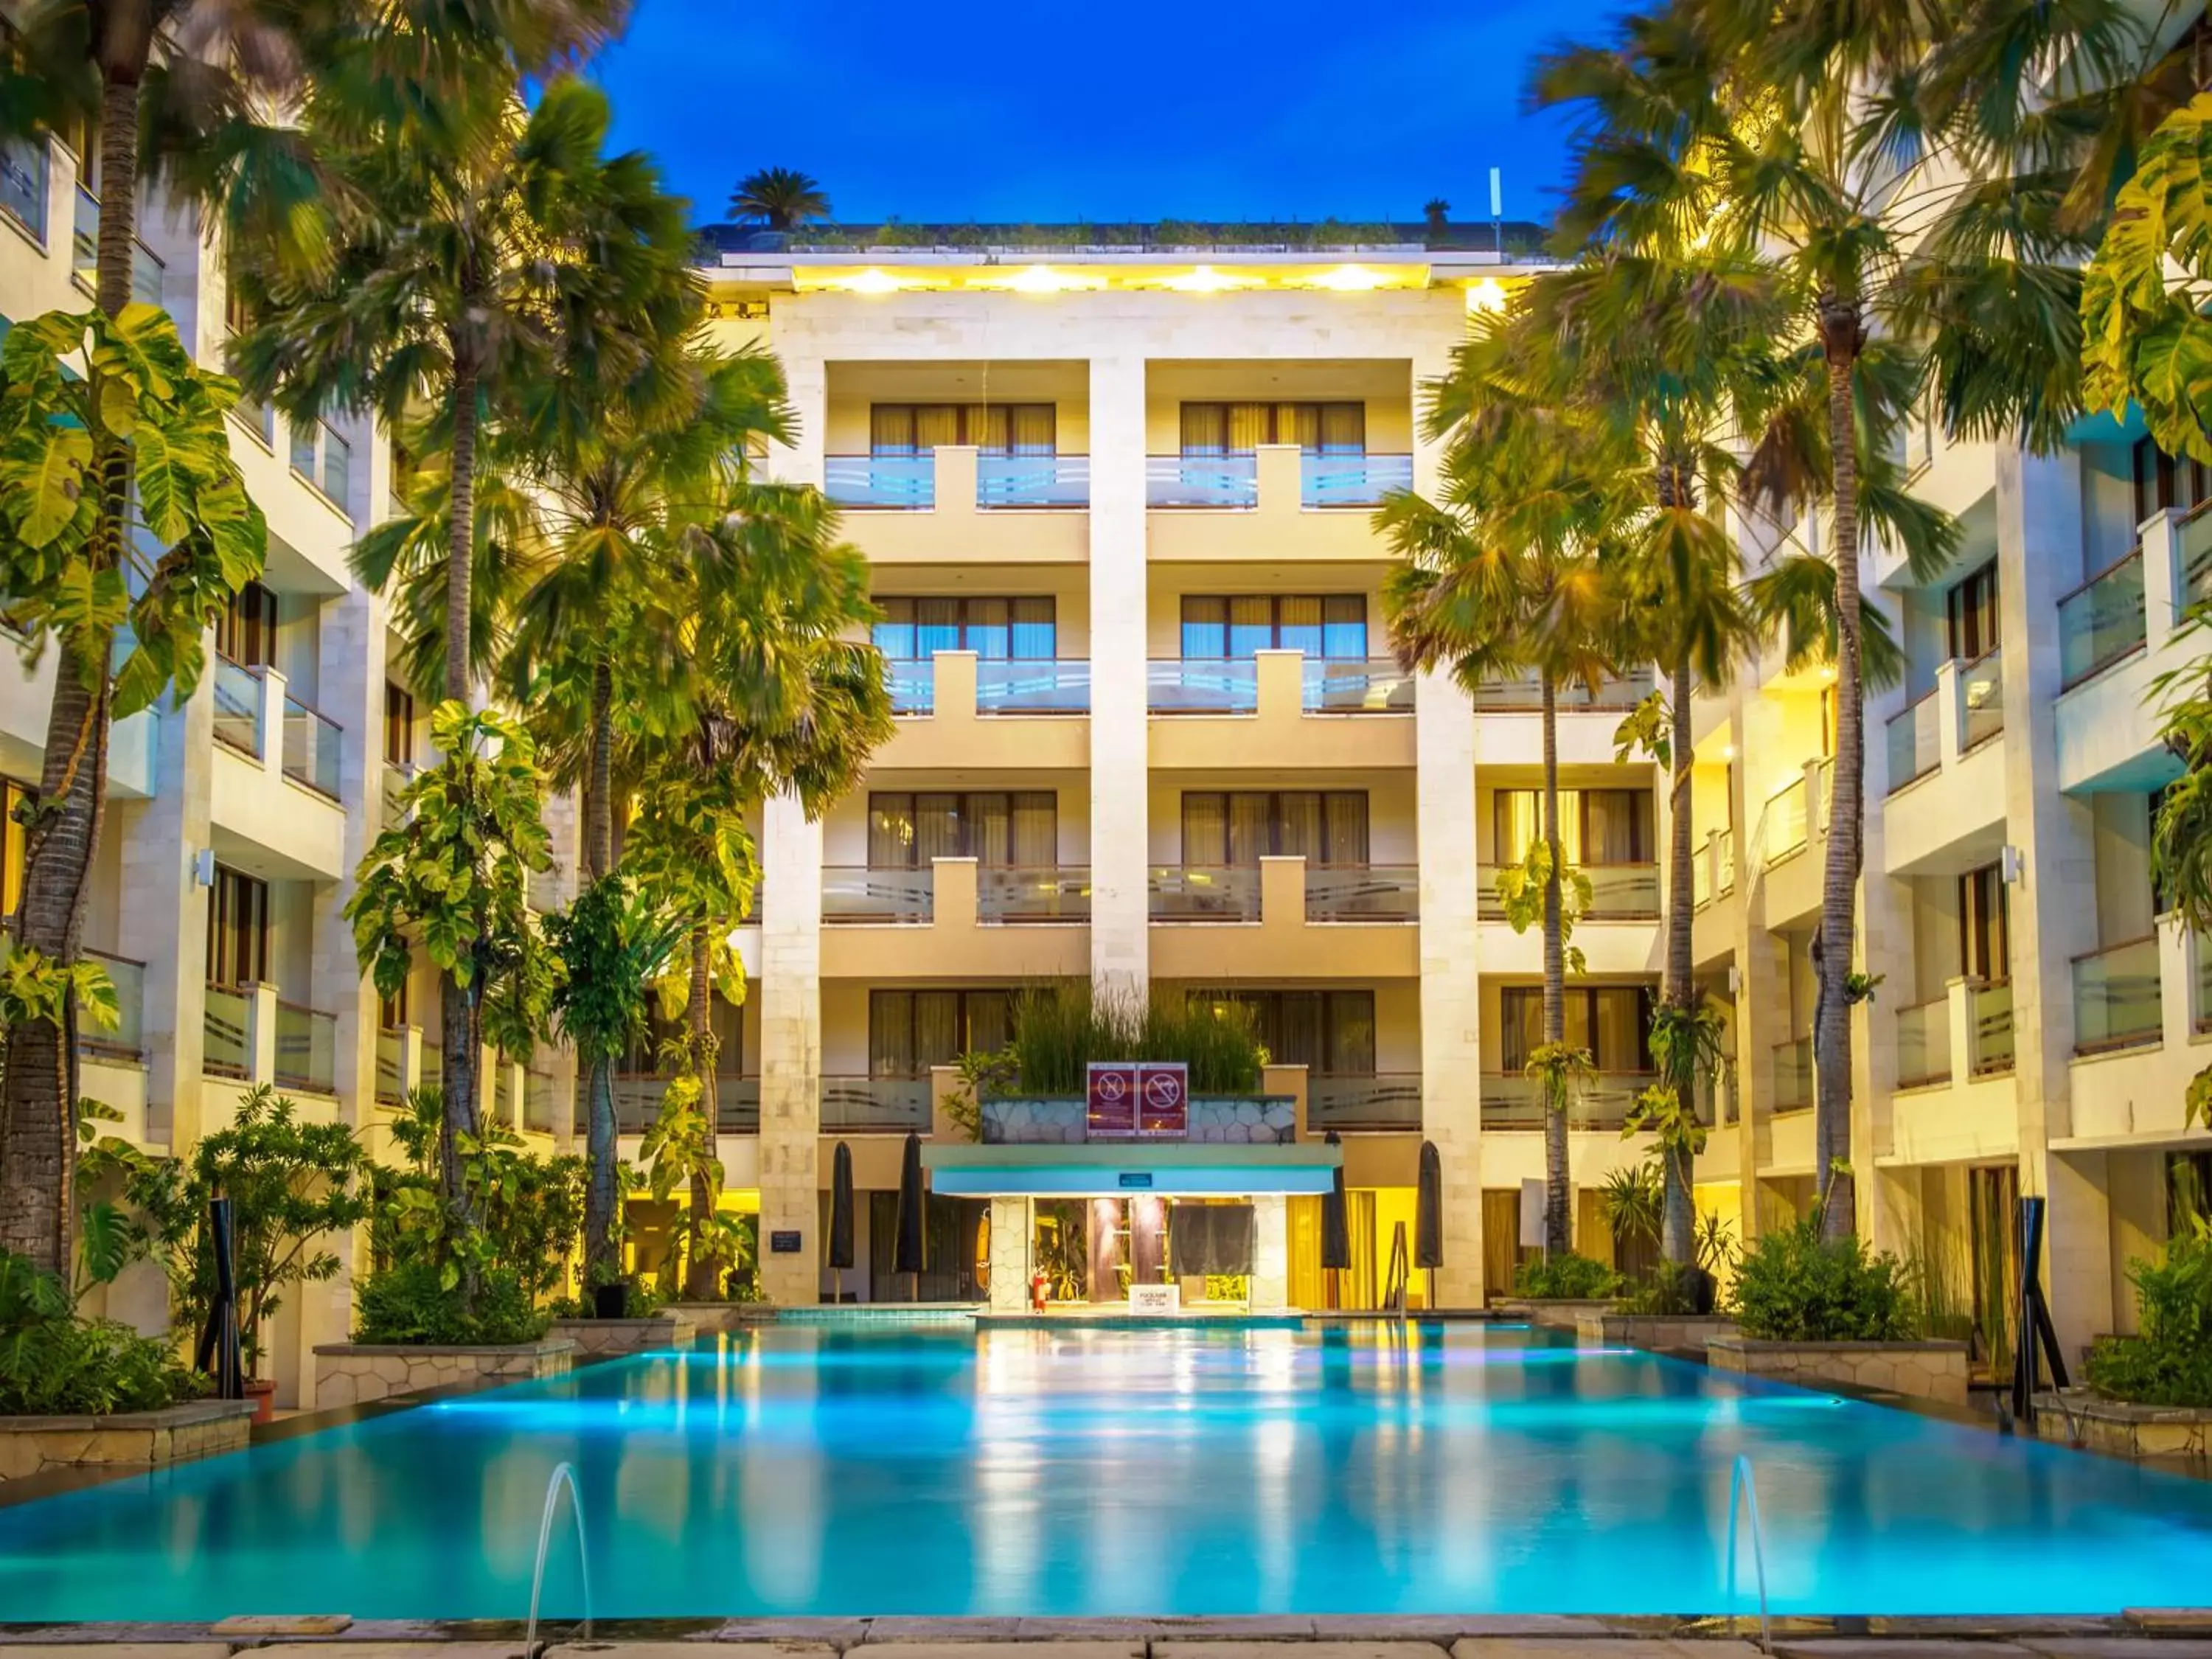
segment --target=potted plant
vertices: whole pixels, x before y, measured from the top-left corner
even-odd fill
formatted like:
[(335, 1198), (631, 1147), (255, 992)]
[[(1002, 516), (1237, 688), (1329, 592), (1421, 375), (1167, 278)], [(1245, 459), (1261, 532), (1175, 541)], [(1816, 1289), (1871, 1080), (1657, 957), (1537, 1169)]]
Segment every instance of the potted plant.
[(342, 1264), (325, 1241), (368, 1218), (371, 1158), (349, 1127), (301, 1120), (295, 1103), (264, 1085), (243, 1098), (233, 1124), (203, 1137), (186, 1160), (149, 1161), (126, 1185), (126, 1197), (146, 1218), (155, 1252), (170, 1278), (179, 1322), (196, 1331), (204, 1322), (216, 1291), (216, 1260), (208, 1220), (210, 1203), (219, 1196), (230, 1201), (240, 1354), (247, 1395), (257, 1402), (256, 1421), (269, 1420), (276, 1382), (260, 1375), (270, 1322), (282, 1310), (290, 1286), (333, 1279)]
[(2137, 1292), (2141, 1329), (2136, 1335), (2102, 1337), (2091, 1350), (2087, 1366), (2089, 1391), (2039, 1398), (2037, 1407), (2039, 1432), (2065, 1432), (2097, 1449), (2131, 1456), (2212, 1460), (2212, 1218), (2189, 1213), (2158, 1259), (2131, 1261), (2127, 1276)]

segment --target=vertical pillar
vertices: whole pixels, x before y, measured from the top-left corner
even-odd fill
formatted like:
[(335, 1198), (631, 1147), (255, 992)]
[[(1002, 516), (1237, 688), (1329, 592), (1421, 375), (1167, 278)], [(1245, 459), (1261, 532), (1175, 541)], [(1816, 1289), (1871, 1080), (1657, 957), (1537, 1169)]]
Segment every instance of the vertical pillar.
[(1031, 1200), (1024, 1196), (1001, 1196), (992, 1197), (989, 1203), (990, 1236), (988, 1303), (992, 1312), (1017, 1313), (1028, 1307), (1032, 1226)]
[[(1898, 1074), (1896, 1010), (1905, 1000), (1894, 991), (1859, 1005), (1855, 1012), (1850, 1146), (1856, 1227), (1878, 1248), (1909, 1253), (1913, 1240), (1899, 1229), (1906, 1218), (1895, 1204), (1884, 1202), (1877, 1176), (1877, 1158), (1891, 1151), (1893, 1102)], [(1885, 988), (1905, 987), (1913, 971), (1911, 888), (1887, 874), (1885, 811), (1890, 781), (1888, 745), (1873, 739), (1878, 728), (1870, 708), (1863, 750), (1861, 878), (1856, 949), (1858, 969), (1881, 979)], [(1956, 690), (1950, 664), (1939, 671), (1939, 755), (1955, 756)], [(1862, 571), (1870, 579), (1873, 561), (1866, 560)]]
[[(820, 961), (822, 827), (809, 819), (797, 797), (784, 794), (768, 801), (763, 812), (763, 861), (764, 865), (761, 968), (760, 1281), (765, 1299), (781, 1305), (809, 1304), (817, 1300), (822, 1243), (817, 1236), (821, 1053)], [(771, 1246), (775, 1233), (797, 1233), (800, 1249), (779, 1254)]]
[[(1249, 1290), (1249, 1308), (1254, 1313), (1279, 1311), (1287, 1308), (1289, 1279), (1287, 1200), (1281, 1193), (1255, 1194), (1253, 1200), (1255, 1229), (1254, 1262)], [(1473, 1206), (1479, 1215), (1480, 1206), (1478, 1193)], [(1480, 1256), (1478, 1245), (1475, 1269), (1479, 1277)], [(1448, 1238), (1446, 1260), (1451, 1260)]]
[(1090, 592), (1091, 674), (1091, 977), (1099, 991), (1141, 995), (1149, 989), (1148, 897), (1146, 448), (1145, 363), (1139, 356), (1096, 359), (1091, 365), (1090, 412), (1091, 466)]
[(1438, 1149), (1443, 1185), (1443, 1265), (1437, 1270), (1437, 1297), (1443, 1307), (1479, 1307), (1484, 1297), (1478, 920), (1479, 876), (1476, 862), (1476, 716), (1468, 699), (1447, 675), (1423, 675), (1416, 692), (1417, 840), (1419, 860), (1419, 969), (1422, 1131)]

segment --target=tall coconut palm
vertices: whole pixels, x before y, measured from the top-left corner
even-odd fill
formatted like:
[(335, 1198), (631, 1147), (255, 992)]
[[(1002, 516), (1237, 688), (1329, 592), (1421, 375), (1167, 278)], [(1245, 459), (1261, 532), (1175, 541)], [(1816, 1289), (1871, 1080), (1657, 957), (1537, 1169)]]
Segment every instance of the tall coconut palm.
[[(574, 76), (556, 76), (526, 104), (516, 54), (464, 43), (422, 80), (395, 79), (388, 58), (368, 55), (310, 89), (303, 123), (341, 185), (325, 199), (331, 258), (310, 276), (248, 264), (240, 283), (256, 324), (240, 341), (235, 359), (247, 386), (302, 420), (334, 407), (411, 422), (419, 450), (434, 457), (443, 495), (444, 548), (402, 534), (363, 543), (354, 562), (366, 581), (443, 586), (443, 626), (416, 635), (447, 701), (467, 702), (492, 653), (475, 586), (479, 550), (492, 545), (477, 501), (480, 462), (497, 458), (517, 468), (597, 418), (579, 403), (532, 398), (544, 386), (623, 388), (688, 325), (695, 304), (683, 203), (662, 191), (656, 168), (638, 153), (606, 154), (611, 112), (604, 93)], [(475, 1132), (480, 1121), (475, 1021), (465, 985), (449, 974), (441, 989), (441, 1079), (449, 1138)]]
[(1397, 558), (1383, 597), (1394, 649), (1408, 669), (1447, 666), (1470, 696), (1497, 678), (1532, 672), (1540, 684), (1544, 774), (1541, 878), (1547, 1251), (1566, 1252), (1571, 1242), (1565, 1086), (1574, 1066), (1565, 1040), (1564, 985), (1568, 965), (1567, 867), (1559, 823), (1558, 708), (1560, 690), (1579, 684), (1594, 690), (1621, 662), (1621, 597), (1612, 573), (1626, 524), (1626, 500), (1616, 481), (1627, 459), (1613, 431), (1547, 398), (1549, 342), (1520, 310), (1481, 327), (1434, 386), (1425, 422), (1431, 435), (1449, 438), (1440, 500), (1433, 503), (1409, 492), (1393, 496), (1375, 517)]
[(755, 171), (739, 181), (730, 200), (728, 210), (733, 216), (762, 220), (771, 232), (789, 232), (811, 221), (823, 219), (831, 212), (830, 202), (817, 180), (799, 170), (783, 167), (769, 167)]
[[(1849, 1161), (1852, 1008), (1864, 984), (1852, 971), (1863, 842), (1865, 642), (1859, 563), (1869, 531), (1859, 463), (1889, 449), (1919, 386), (1931, 385), (1951, 429), (2057, 442), (2078, 400), (2078, 260), (2087, 246), (2063, 210), (2087, 161), (2086, 119), (2142, 68), (2140, 41), (2116, 2), (2043, 9), (1984, 0), (1948, 9), (1899, 0), (1854, 8), (1774, 9), (1747, 0), (1681, 0), (1626, 25), (1610, 47), (1634, 64), (1640, 94), (1606, 107), (1597, 149), (1602, 189), (1585, 194), (1578, 228), (1596, 234), (1671, 223), (1772, 264), (1790, 309), (1782, 339), (1804, 341), (1822, 391), (1818, 441), (1793, 418), (1770, 432), (1801, 457), (1817, 446), (1826, 468), (1814, 489), (1829, 504), (1838, 714), (1815, 969), (1816, 1158), (1826, 1224), (1838, 1234), (1855, 1225)], [(1863, 368), (1885, 349), (1906, 364), (1893, 385), (1873, 384)], [(1753, 456), (1753, 476), (1770, 489), (1791, 466), (1771, 451)]]

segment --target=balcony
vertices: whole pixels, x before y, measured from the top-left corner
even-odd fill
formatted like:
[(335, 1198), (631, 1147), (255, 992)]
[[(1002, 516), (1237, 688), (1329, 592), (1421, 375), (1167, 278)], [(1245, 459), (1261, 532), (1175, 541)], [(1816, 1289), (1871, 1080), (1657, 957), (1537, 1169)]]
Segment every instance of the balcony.
[(93, 1030), (86, 1021), (79, 1020), (76, 1047), (81, 1056), (88, 1060), (116, 1061), (128, 1064), (143, 1063), (146, 1056), (143, 1023), (145, 963), (87, 949), (82, 956), (106, 970), (113, 987), (117, 1006), (116, 1025), (110, 1030)]
[(381, 769), (381, 822), (385, 830), (395, 829), (405, 821), (407, 808), (403, 799), (417, 777), (417, 769), (410, 763), (386, 761)]
[[(1147, 1144), (1251, 1145), (1292, 1146), (1297, 1139), (1296, 1098), (1280, 1095), (1194, 1097), (1189, 1099), (1181, 1124), (1141, 1129), (1135, 1138)], [(993, 1146), (1066, 1146), (1087, 1144), (1091, 1139), (1085, 1099), (1068, 1097), (1028, 1097), (1012, 1096), (988, 1098), (981, 1103), (981, 1141)], [(1132, 1137), (1127, 1132), (1099, 1138), (1109, 1144), (1126, 1145)]]
[[(1654, 674), (1648, 667), (1625, 676), (1601, 679), (1595, 691), (1581, 682), (1554, 687), (1554, 707), (1559, 714), (1605, 713), (1623, 714), (1635, 708), (1656, 688)], [(1540, 714), (1542, 707), (1541, 678), (1532, 673), (1485, 681), (1472, 699), (1478, 712), (1498, 714)]]
[[(100, 205), (99, 198), (79, 184), (76, 191), (72, 246), (72, 274), (88, 294), (97, 286)], [(158, 307), (163, 305), (165, 263), (142, 241), (134, 241), (131, 299)]]
[(887, 665), (895, 713), (902, 716), (892, 738), (878, 755), (877, 764), (890, 769), (1082, 769), (1088, 766), (1091, 664), (1082, 659), (981, 659), (973, 652), (947, 650), (926, 659), (889, 659)]
[(1151, 760), (1153, 769), (1201, 772), (1269, 768), (1367, 769), (1413, 765), (1415, 682), (1385, 659), (1309, 658), (1298, 651), (1264, 650), (1248, 659), (1158, 659), (1147, 665), (1147, 700), (1152, 716)]
[(1968, 1005), (1971, 1040), (1970, 1063), (1972, 1075), (1978, 1078), (2012, 1073), (2016, 1060), (2012, 987), (2008, 981), (1971, 985)]
[(1148, 874), (1149, 913), (1153, 921), (1258, 923), (1261, 919), (1261, 872), (1257, 866), (1154, 867)]
[(828, 866), (823, 870), (822, 916), (824, 925), (915, 925), (929, 923), (934, 913), (934, 872), (932, 867)]
[(1937, 769), (1942, 763), (1936, 691), (1931, 688), (1887, 721), (1888, 790), (1893, 793)]
[(1358, 981), (1414, 977), (1419, 972), (1419, 878), (1413, 867), (1388, 866), (1310, 866), (1301, 857), (1270, 857), (1254, 866), (1156, 866), (1148, 872), (1152, 969), (1154, 978), (1207, 984), (1262, 979)]
[(1771, 1058), (1771, 1111), (1776, 1114), (1806, 1109), (1814, 1105), (1814, 1075), (1813, 1041), (1809, 1036), (1790, 1039), (1773, 1047)]
[(1733, 830), (1721, 828), (1709, 832), (1704, 843), (1693, 854), (1692, 877), (1693, 906), (1701, 910), (1717, 899), (1727, 896), (1734, 890), (1735, 881)]
[(337, 1023), (334, 1015), (299, 1005), (280, 1001), (276, 1002), (272, 1080), (280, 1089), (335, 1094)]
[[(643, 1134), (654, 1121), (668, 1080), (656, 1073), (617, 1072), (611, 1083), (618, 1135)], [(757, 1133), (759, 1126), (759, 1079), (731, 1073), (718, 1073), (716, 1083), (716, 1133), (722, 1135)], [(587, 1077), (579, 1076), (575, 1098), (576, 1133), (588, 1133), (589, 1095)]]
[[(1656, 864), (1622, 864), (1575, 866), (1591, 884), (1591, 902), (1581, 917), (1585, 921), (1650, 921), (1660, 915), (1660, 874)], [(1504, 921), (1504, 909), (1496, 890), (1499, 866), (1482, 866), (1478, 871), (1478, 915), (1482, 921)]]
[[(2007, 796), (2002, 745), (2005, 706), (2002, 654), (1994, 649), (1974, 659), (1946, 659), (1936, 666), (1933, 688), (1888, 721), (1886, 762), (1887, 775), (1881, 858), (1884, 870), (1895, 877), (1950, 872), (1994, 857), (2003, 839)], [(1878, 775), (1870, 766), (1871, 787), (1881, 787)]]
[(873, 563), (944, 566), (1013, 563), (1084, 563), (1089, 557), (1090, 463), (1085, 455), (1016, 456), (983, 455), (973, 446), (945, 446), (919, 455), (832, 454), (824, 457), (824, 491), (849, 513), (846, 528)]
[(1211, 455), (1154, 454), (1145, 460), (1149, 557), (1155, 562), (1177, 563), (1263, 562), (1269, 565), (1371, 559), (1380, 551), (1369, 520), (1373, 508), (1389, 492), (1411, 484), (1411, 456), (1374, 454), (1306, 454), (1297, 445), (1262, 445), (1249, 453)]
[(979, 659), (975, 665), (975, 708), (978, 715), (1020, 714), (1086, 714), (1090, 708), (1090, 663), (1085, 660), (1006, 659)]
[(1418, 1073), (1383, 1074), (1308, 1073), (1306, 1127), (1315, 1134), (1332, 1130), (1348, 1132), (1419, 1132), (1422, 1120), (1421, 1079)]
[[(1656, 1082), (1656, 1073), (1599, 1072), (1574, 1087), (1566, 1107), (1567, 1125), (1571, 1131), (1619, 1133), (1641, 1091)], [(1485, 1073), (1481, 1079), (1480, 1117), (1484, 1131), (1542, 1131), (1546, 1121), (1540, 1082), (1522, 1073)]]
[(252, 1072), (252, 1048), (250, 1031), (252, 998), (250, 991), (208, 984), (204, 994), (203, 1071), (210, 1076), (248, 1080)]
[(411, 1086), (409, 1081), (409, 1051), (411, 1042), (419, 1056), (419, 1035), (408, 1028), (380, 1028), (376, 1039), (376, 1079), (374, 1087), (375, 1099), (380, 1105), (394, 1106), (402, 1105)]
[(1091, 883), (1089, 868), (1000, 866), (979, 866), (976, 872), (976, 918), (985, 926), (1066, 923), (1087, 924), (1091, 915)]
[(289, 465), (293, 474), (313, 487), (339, 514), (349, 517), (352, 473), (352, 448), (349, 442), (326, 422), (294, 422), (291, 425)]
[[(210, 676), (216, 756), (210, 786), (210, 810), (217, 856), (229, 858), (246, 847), (275, 855), (293, 878), (337, 879), (345, 874), (341, 799), (343, 733), (338, 726), (289, 695), (283, 675), (271, 667), (247, 667), (217, 655)], [(302, 799), (316, 802), (314, 809), (301, 811)]]
[(1249, 511), (1258, 508), (1260, 495), (1257, 454), (1211, 456), (1156, 455), (1146, 458), (1146, 500), (1150, 507)]
[(931, 1085), (928, 1078), (824, 1077), (820, 1081), (820, 1128), (823, 1133), (927, 1133), (931, 1128), (932, 1109)]
[(921, 867), (830, 868), (823, 871), (822, 976), (878, 982), (970, 978), (1002, 981), (1062, 977), (1087, 972), (1092, 873), (1086, 866), (987, 866), (970, 858), (939, 858)]
[(2057, 605), (2060, 637), (2062, 693), (2084, 683), (2144, 648), (2147, 638), (2143, 554), (2140, 547), (2060, 599)]
[(2159, 942), (2154, 934), (2110, 945), (2071, 959), (2075, 1055), (2087, 1055), (2161, 1042), (2163, 1024)]
[(1967, 754), (2003, 732), (2005, 723), (2002, 648), (1993, 648), (1980, 658), (1960, 664), (1955, 672), (1960, 752)]
[(283, 699), (283, 775), (333, 802), (338, 801), (342, 729), (325, 716), (288, 695)]
[(1305, 872), (1305, 908), (1308, 922), (1416, 922), (1419, 917), (1419, 874), (1413, 866), (1350, 866), (1308, 864)]
[(46, 240), (51, 174), (51, 151), (45, 140), (10, 139), (0, 143), (0, 211), (13, 220), (42, 246)]
[(1300, 502), (1304, 509), (1347, 508), (1369, 510), (1381, 504), (1388, 495), (1412, 489), (1413, 458), (1409, 454), (1363, 454), (1351, 455), (1307, 453), (1301, 456)]
[(1905, 1090), (1948, 1085), (1952, 1079), (1951, 1045), (1951, 1000), (1948, 995), (1898, 1010), (1896, 1016), (1897, 1089)]

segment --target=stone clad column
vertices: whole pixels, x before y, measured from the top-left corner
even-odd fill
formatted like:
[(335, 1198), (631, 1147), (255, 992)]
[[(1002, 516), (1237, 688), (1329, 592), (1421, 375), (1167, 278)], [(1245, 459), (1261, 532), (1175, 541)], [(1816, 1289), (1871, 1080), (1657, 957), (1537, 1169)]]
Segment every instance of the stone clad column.
[(1255, 1313), (1283, 1311), (1288, 1307), (1289, 1279), (1287, 1200), (1282, 1193), (1256, 1194), (1253, 1199), (1255, 1235), (1253, 1267), (1249, 1287), (1249, 1310)]
[[(819, 1297), (818, 1162), (821, 1049), (819, 983), (823, 836), (820, 823), (810, 821), (795, 795), (769, 800), (763, 812), (761, 997), (759, 1279), (765, 1299), (781, 1305), (812, 1304)], [(794, 1254), (773, 1251), (772, 1234), (797, 1232), (801, 1248)]]
[(1478, 951), (1475, 777), (1476, 717), (1468, 700), (1446, 674), (1423, 675), (1416, 693), (1417, 836), (1419, 860), (1419, 996), (1422, 1132), (1438, 1149), (1443, 1185), (1443, 1265), (1436, 1271), (1436, 1296), (1442, 1308), (1480, 1306), (1484, 1297), (1480, 1075), (1480, 966)]
[(1096, 359), (1091, 365), (1090, 412), (1091, 484), (1090, 568), (1091, 687), (1091, 978), (1099, 991), (1143, 994), (1148, 990), (1148, 875), (1145, 364), (1141, 356)]
[(1000, 1195), (989, 1200), (988, 1306), (995, 1313), (1021, 1312), (1029, 1305), (1032, 1202), (1028, 1197)]

